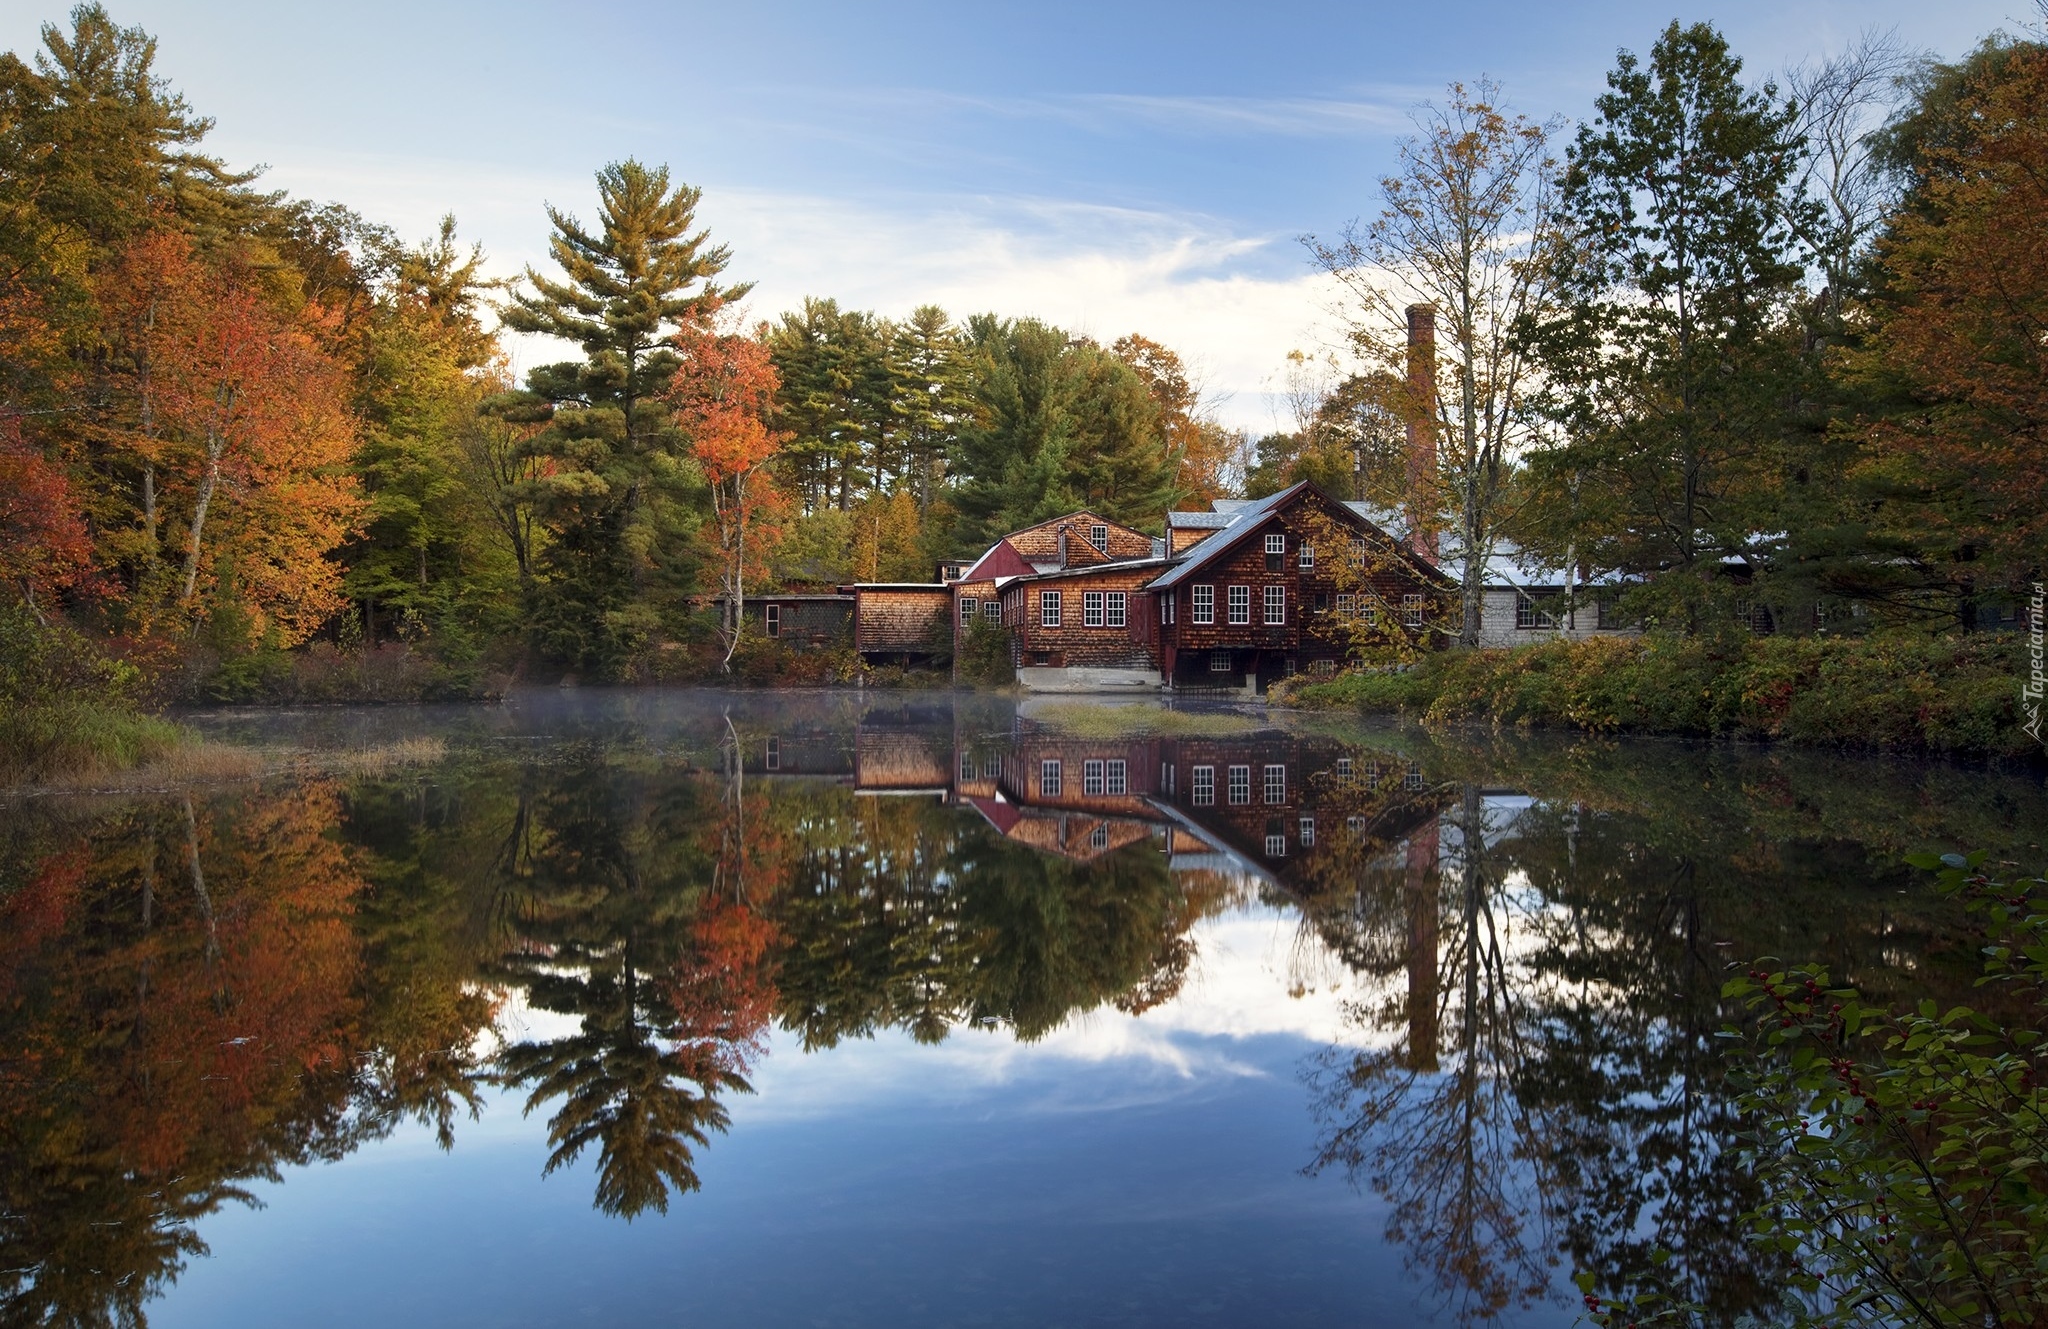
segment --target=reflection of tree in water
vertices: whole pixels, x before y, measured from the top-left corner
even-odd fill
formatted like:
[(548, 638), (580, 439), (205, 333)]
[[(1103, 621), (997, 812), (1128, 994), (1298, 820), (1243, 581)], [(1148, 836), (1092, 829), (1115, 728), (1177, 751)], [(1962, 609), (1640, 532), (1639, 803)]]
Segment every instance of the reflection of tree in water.
[(1072, 1014), (1115, 1001), (1130, 1007), (1162, 1001), (1176, 989), (1189, 957), (1185, 933), (1192, 916), (1161, 855), (1149, 845), (1130, 845), (1082, 865), (1011, 843), (980, 821), (919, 800), (863, 799), (807, 819), (808, 831), (791, 860), (789, 885), (773, 911), (784, 942), (780, 960), (781, 1019), (814, 1048), (900, 1026), (922, 1042), (940, 1042), (954, 1026), (1007, 1027), (1026, 1039), (1044, 1036)]
[(401, 1014), (366, 963), (418, 964), (410, 939), (421, 919), (380, 895), (336, 835), (345, 802), (333, 784), (312, 782), (209, 802), (186, 798), (141, 801), (78, 823), (15, 824), (0, 902), (0, 1323), (143, 1324), (145, 1304), (206, 1249), (194, 1225), (229, 1200), (251, 1201), (243, 1184), (316, 1159), (339, 1157), (408, 1119), (442, 1123), (465, 1103), (476, 1068), (461, 1051), (487, 1015), (486, 1002), (452, 1001)]
[(528, 1111), (551, 1104), (549, 1173), (595, 1145), (598, 1150), (596, 1203), (605, 1212), (631, 1217), (651, 1208), (665, 1212), (670, 1190), (697, 1190), (694, 1153), (730, 1121), (721, 1094), (750, 1089), (744, 1075), (765, 1017), (733, 1019), (748, 1003), (739, 989), (756, 981), (767, 939), (746, 924), (744, 903), (710, 889), (718, 862), (699, 843), (703, 823), (722, 822), (702, 780), (650, 781), (613, 764), (593, 760), (560, 771), (529, 768), (497, 871), (499, 914), (511, 943), (491, 969), (497, 977), (522, 989), (533, 1008), (577, 1018), (574, 1033), (510, 1044), (499, 1055), (501, 1077), (528, 1090)]
[[(1718, 995), (1725, 956), (1806, 946), (1817, 918), (1839, 916), (1835, 887), (1762, 890), (1734, 840), (1710, 856), (1632, 819), (1589, 817), (1573, 807), (1485, 799), (1467, 782), (1443, 817), (1441, 871), (1417, 871), (1429, 855), (1427, 833), (1368, 835), (1348, 853), (1328, 854), (1308, 885), (1307, 922), (1356, 969), (1395, 981), (1393, 996), (1353, 1009), (1360, 1026), (1394, 1035), (1383, 1049), (1333, 1048), (1316, 1060), (1309, 1079), (1323, 1133), (1314, 1167), (1340, 1169), (1393, 1204), (1388, 1236), (1406, 1246), (1460, 1320), (1485, 1318), (1553, 1294), (1558, 1263), (1592, 1271), (1604, 1293), (1624, 1294), (1643, 1282), (1659, 1249), (1676, 1252), (1678, 1285), (1724, 1324), (1774, 1303), (1790, 1271), (1783, 1261), (1744, 1242), (1739, 1215), (1761, 1199), (1730, 1149), (1741, 1123), (1731, 1109), (1716, 1033), (1730, 1017)], [(1366, 824), (1399, 828), (1382, 805)], [(1837, 935), (1827, 951), (1854, 944)]]
[[(1379, 954), (1378, 972), (1407, 976), (1405, 996), (1380, 1009), (1355, 1012), (1360, 1021), (1398, 1031), (1390, 1046), (1370, 1049), (1332, 1048), (1318, 1059), (1311, 1074), (1312, 1104), (1323, 1131), (1313, 1169), (1337, 1168), (1381, 1194), (1391, 1204), (1388, 1238), (1406, 1247), (1460, 1320), (1486, 1318), (1545, 1296), (1555, 1260), (1548, 1230), (1554, 1217), (1545, 1123), (1534, 1116), (1515, 1086), (1533, 1035), (1530, 995), (1516, 979), (1515, 905), (1488, 862), (1486, 808), (1475, 787), (1467, 786), (1442, 832), (1426, 826), (1363, 869), (1350, 908), (1316, 910), (1316, 923), (1355, 955)], [(1443, 838), (1443, 872), (1431, 861), (1438, 834)], [(1369, 843), (1356, 847), (1362, 856), (1388, 847)]]

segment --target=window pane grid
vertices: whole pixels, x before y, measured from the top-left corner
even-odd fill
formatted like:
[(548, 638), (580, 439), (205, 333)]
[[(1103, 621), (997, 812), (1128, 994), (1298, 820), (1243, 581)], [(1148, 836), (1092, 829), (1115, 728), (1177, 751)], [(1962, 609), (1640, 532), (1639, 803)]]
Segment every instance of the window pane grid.
[(1230, 765), (1228, 769), (1228, 779), (1227, 794), (1229, 805), (1245, 805), (1250, 803), (1250, 765)]

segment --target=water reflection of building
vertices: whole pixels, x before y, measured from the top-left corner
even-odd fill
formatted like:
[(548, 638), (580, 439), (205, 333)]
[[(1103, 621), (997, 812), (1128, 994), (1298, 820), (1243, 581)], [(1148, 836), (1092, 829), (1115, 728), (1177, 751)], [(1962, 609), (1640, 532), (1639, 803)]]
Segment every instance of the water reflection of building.
[(994, 732), (955, 722), (945, 709), (901, 705), (863, 714), (849, 742), (843, 731), (794, 729), (757, 740), (747, 765), (765, 774), (833, 776), (864, 794), (927, 794), (975, 811), (1006, 839), (1079, 862), (1146, 841), (1168, 856), (1173, 871), (1215, 873), (1309, 897), (1325, 894), (1360, 870), (1418, 859), (1435, 864), (1435, 792), (1412, 761), (1327, 738), (1263, 730), (1213, 736), (1078, 737), (1021, 721)]

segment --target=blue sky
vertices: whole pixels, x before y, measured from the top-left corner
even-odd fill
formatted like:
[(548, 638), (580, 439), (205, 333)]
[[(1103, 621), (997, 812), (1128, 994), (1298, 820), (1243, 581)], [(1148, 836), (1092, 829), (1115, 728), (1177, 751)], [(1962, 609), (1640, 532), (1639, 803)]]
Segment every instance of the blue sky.
[[(734, 249), (733, 275), (759, 282), (751, 312), (770, 316), (813, 293), (894, 314), (931, 300), (955, 312), (1033, 313), (1106, 339), (1137, 329), (1187, 353), (1228, 419), (1259, 429), (1274, 422), (1270, 394), (1287, 351), (1327, 343), (1326, 294), (1308, 271), (1297, 238), (1373, 212), (1376, 185), (1413, 106), (1455, 80), (1490, 74), (1533, 117), (1584, 115), (1619, 47), (1644, 50), (1671, 17), (1716, 21), (1758, 76), (1843, 47), (1864, 27), (1896, 28), (1905, 40), (1949, 57), (2032, 14), (2026, 0), (1742, 0), (1673, 8), (1624, 3), (946, 4), (365, 3), (310, 5), (111, 0), (112, 15), (160, 38), (160, 67), (217, 126), (213, 147), (235, 163), (268, 162), (271, 185), (356, 209), (421, 236), (448, 210), (508, 275), (543, 254), (542, 199), (588, 213), (593, 169), (626, 154), (664, 163), (707, 192), (701, 216)], [(25, 52), (61, 7), (3, 0), (0, 42)], [(550, 356), (546, 347), (520, 346), (522, 364)]]

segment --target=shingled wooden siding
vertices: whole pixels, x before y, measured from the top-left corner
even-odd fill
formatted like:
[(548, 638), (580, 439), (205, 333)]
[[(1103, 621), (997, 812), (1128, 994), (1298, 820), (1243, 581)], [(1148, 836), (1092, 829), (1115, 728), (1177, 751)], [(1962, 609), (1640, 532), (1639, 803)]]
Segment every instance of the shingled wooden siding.
[[(1190, 572), (1171, 590), (1173, 623), (1160, 626), (1160, 668), (1183, 681), (1196, 682), (1212, 674), (1276, 676), (1291, 667), (1306, 671), (1315, 660), (1340, 660), (1344, 648), (1329, 630), (1338, 587), (1330, 575), (1333, 559), (1349, 557), (1349, 549), (1317, 549), (1313, 570), (1299, 567), (1300, 545), (1309, 532), (1309, 515), (1318, 508), (1366, 535), (1369, 530), (1348, 510), (1312, 492), (1252, 526), (1248, 532), (1217, 532), (1211, 539), (1239, 538), (1231, 549), (1206, 566)], [(1409, 594), (1435, 595), (1439, 589), (1404, 563), (1391, 562), (1369, 579), (1376, 592), (1396, 606)], [(1284, 623), (1269, 626), (1264, 620), (1266, 588), (1280, 586), (1285, 596)], [(1193, 593), (1197, 585), (1214, 588), (1213, 623), (1195, 623)], [(1229, 623), (1229, 587), (1249, 589), (1249, 623)], [(1276, 567), (1269, 567), (1264, 536), (1278, 532), (1285, 542)], [(1213, 671), (1210, 654), (1221, 649), (1234, 653), (1230, 670)]]
[(999, 603), (999, 594), (994, 581), (973, 581), (953, 583), (952, 624), (956, 659), (964, 645), (964, 637), (969, 628), (968, 607), (971, 602), (973, 619), (977, 622), (990, 621), (987, 606)]
[[(1145, 583), (1160, 573), (1158, 563), (1141, 566), (1108, 564), (1092, 569), (1025, 579), (1010, 583), (1004, 590), (1004, 622), (1013, 630), (1018, 663), (1029, 665), (1156, 669), (1149, 615), (1157, 616), (1149, 598), (1142, 593)], [(1125, 623), (1115, 626), (1087, 627), (1085, 615), (1086, 595), (1091, 592), (1125, 595)], [(1041, 623), (1040, 593), (1053, 591), (1061, 596), (1060, 624), (1055, 628)]]
[[(1068, 536), (1067, 555), (1070, 564), (1090, 564), (1105, 560), (1145, 559), (1152, 556), (1151, 538), (1138, 531), (1087, 512), (1079, 512), (1047, 521), (1009, 535), (1005, 539), (1024, 557), (1035, 562), (1053, 561), (1059, 557), (1059, 535), (1064, 528)], [(1090, 543), (1091, 527), (1105, 527), (1105, 548), (1099, 551)]]
[(856, 647), (862, 654), (917, 656), (931, 654), (936, 633), (943, 632), (943, 618), (952, 612), (953, 592), (950, 586), (936, 584), (929, 587), (856, 587), (855, 633)]

